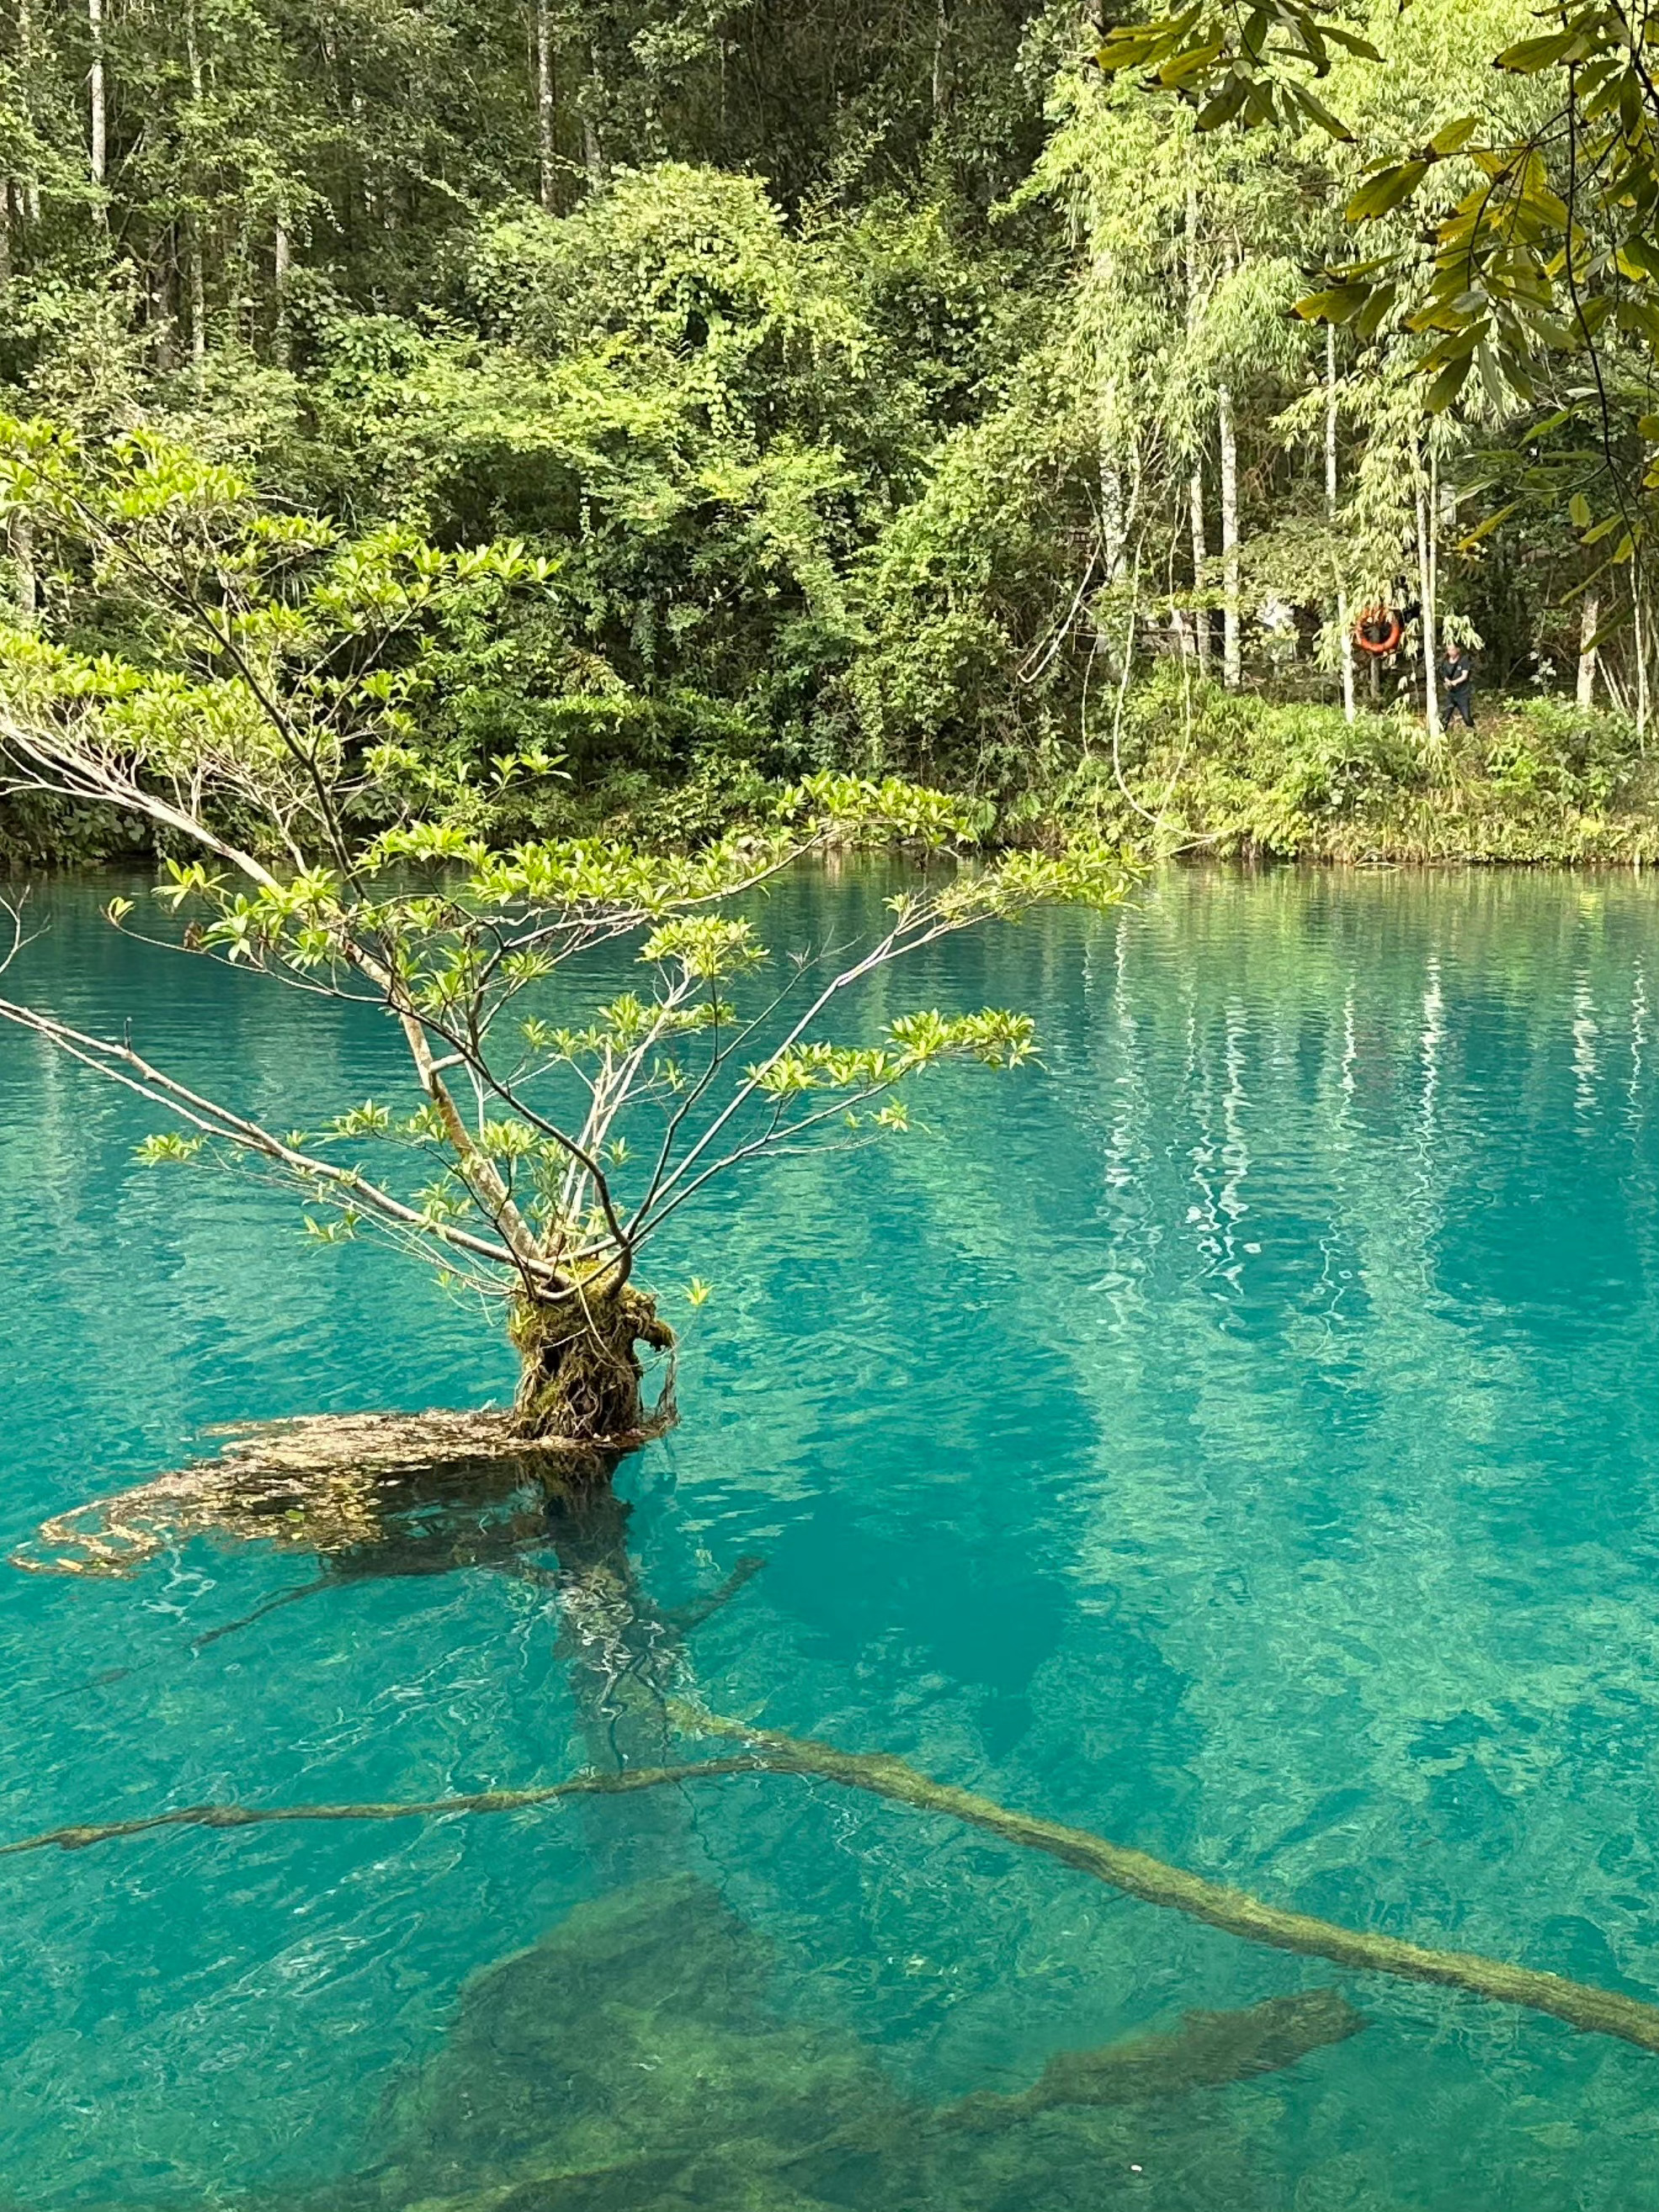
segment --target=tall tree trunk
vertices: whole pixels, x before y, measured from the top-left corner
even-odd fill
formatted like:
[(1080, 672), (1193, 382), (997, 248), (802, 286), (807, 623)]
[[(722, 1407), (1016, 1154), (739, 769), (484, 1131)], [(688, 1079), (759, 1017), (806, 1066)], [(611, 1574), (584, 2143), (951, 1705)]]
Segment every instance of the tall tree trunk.
[[(1188, 483), (1189, 520), (1194, 597), (1194, 620), (1200, 671), (1206, 677), (1210, 672), (1212, 643), (1210, 611), (1201, 602), (1206, 584), (1207, 551), (1204, 495), (1202, 453), (1194, 460)], [(1189, 349), (1194, 345), (1201, 314), (1198, 255), (1200, 210), (1196, 185), (1188, 184), (1184, 247), (1186, 295), (1186, 325)]]
[[(33, 63), (33, 13), (32, 0), (17, 0), (16, 15), (21, 100), (26, 122), (33, 116), (33, 104), (32, 88)], [(21, 181), (18, 211), (23, 222), (30, 226), (38, 225), (40, 218), (40, 188), (37, 179), (25, 178)]]
[(554, 33), (550, 0), (536, 0), (535, 35), (536, 96), (539, 169), (539, 199), (543, 210), (550, 215), (556, 210), (556, 112)]
[(1436, 590), (1435, 488), (1425, 477), (1421, 442), (1413, 430), (1412, 444), (1419, 566), (1420, 647), (1424, 670), (1425, 722), (1430, 743), (1438, 744), (1443, 734), (1438, 695), (1437, 630)]
[(274, 317), (273, 356), (279, 366), (286, 368), (290, 364), (291, 349), (288, 312), (288, 293), (292, 262), (292, 241), (284, 215), (279, 214), (275, 222), (273, 245), (273, 291)]
[(16, 604), (19, 624), (22, 629), (33, 629), (37, 619), (39, 599), (32, 520), (26, 514), (19, 512), (12, 516), (9, 527), (9, 545), (15, 574)]
[(95, 210), (96, 220), (107, 224), (107, 209), (101, 196), (107, 174), (107, 116), (105, 57), (105, 0), (87, 0), (91, 55), (88, 78), (89, 128), (89, 166), (92, 180), (100, 194)]
[[(183, 231), (190, 312), (191, 358), (198, 368), (205, 360), (207, 347), (203, 225), (200, 210), (193, 207), (185, 218)], [(192, 139), (199, 127), (204, 85), (195, 0), (187, 0), (185, 20), (186, 52), (192, 99)], [(191, 183), (199, 188), (200, 180), (192, 158)]]
[(149, 270), (150, 323), (155, 333), (154, 348), (155, 367), (161, 374), (167, 374), (173, 365), (176, 328), (171, 280), (173, 253), (172, 227), (164, 227), (155, 240), (155, 257)]
[(1577, 706), (1581, 712), (1589, 712), (1594, 706), (1597, 660), (1597, 647), (1595, 641), (1600, 617), (1600, 595), (1592, 590), (1584, 595), (1581, 608), (1580, 639), (1577, 675)]
[(590, 190), (597, 192), (605, 184), (606, 167), (599, 112), (604, 86), (597, 48), (589, 46), (589, 75), (584, 91), (581, 116), (584, 166)]
[(1644, 754), (1649, 709), (1649, 696), (1647, 656), (1647, 625), (1644, 618), (1643, 600), (1643, 578), (1639, 565), (1632, 568), (1632, 627), (1636, 667), (1636, 725), (1639, 748)]
[(189, 307), (191, 355), (193, 364), (199, 368), (205, 360), (207, 349), (205, 290), (200, 215), (191, 211), (183, 221), (183, 239)]
[(1228, 690), (1237, 690), (1242, 683), (1241, 573), (1237, 477), (1237, 453), (1232, 397), (1230, 386), (1223, 383), (1217, 392), (1224, 607), (1223, 680)]
[(1196, 463), (1190, 475), (1188, 487), (1191, 550), (1195, 602), (1193, 614), (1200, 671), (1207, 677), (1211, 668), (1212, 646), (1210, 612), (1202, 601), (1206, 585), (1207, 553), (1202, 461)]
[(1327, 402), (1325, 438), (1327, 519), (1332, 538), (1333, 559), (1336, 572), (1336, 617), (1340, 643), (1344, 712), (1346, 722), (1351, 726), (1356, 718), (1354, 650), (1348, 607), (1336, 541), (1339, 512), (1339, 459), (1336, 361), (1334, 325), (1327, 325)]
[(941, 118), (948, 104), (949, 92), (949, 65), (947, 0), (936, 0), (936, 8), (931, 83), (932, 112), (936, 123)]
[(13, 271), (12, 233), (12, 212), (17, 190), (9, 180), (0, 180), (0, 288), (9, 283)]

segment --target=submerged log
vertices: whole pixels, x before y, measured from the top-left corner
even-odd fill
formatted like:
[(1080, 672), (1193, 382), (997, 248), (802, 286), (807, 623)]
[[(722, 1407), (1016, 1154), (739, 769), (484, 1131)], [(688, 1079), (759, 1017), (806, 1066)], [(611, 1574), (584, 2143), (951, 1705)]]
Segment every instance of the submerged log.
[(923, 1811), (945, 1815), (1057, 1860), (1120, 1891), (1267, 1948), (1321, 1958), (1344, 1968), (1444, 1987), (1558, 2018), (1581, 2032), (1604, 2034), (1659, 2054), (1659, 2005), (1477, 1954), (1437, 1949), (1288, 1911), (1079, 1828), (1012, 1810), (975, 1793), (934, 1781), (890, 1753), (845, 1753), (830, 1746), (681, 1707), (675, 1710), (687, 1731), (738, 1739), (745, 1748), (732, 1756), (683, 1765), (584, 1775), (527, 1790), (488, 1791), (438, 1800), (274, 1807), (202, 1804), (106, 1824), (73, 1824), (0, 1845), (0, 1857), (50, 1848), (76, 1849), (176, 1826), (226, 1829), (290, 1821), (382, 1820), (521, 1811), (572, 1798), (684, 1785), (739, 1773), (779, 1773), (827, 1781)]
[(1369, 2023), (1338, 1989), (1328, 1987), (1273, 1998), (1246, 2009), (1233, 2012), (1188, 2011), (1176, 2031), (1139, 2036), (1091, 2050), (1060, 2051), (1050, 2058), (1036, 2084), (1017, 2096), (976, 2092), (937, 2115), (939, 2125), (978, 2132), (1008, 2125), (1056, 2106), (1116, 2106), (1185, 2094), (1284, 2069), (1317, 2049), (1334, 2045), (1360, 2033)]

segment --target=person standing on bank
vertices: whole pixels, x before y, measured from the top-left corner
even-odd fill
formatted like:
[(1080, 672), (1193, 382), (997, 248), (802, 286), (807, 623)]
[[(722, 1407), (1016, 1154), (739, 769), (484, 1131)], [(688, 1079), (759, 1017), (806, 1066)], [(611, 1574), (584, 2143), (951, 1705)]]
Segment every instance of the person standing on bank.
[(1448, 725), (1459, 716), (1471, 732), (1474, 727), (1472, 703), (1472, 663), (1465, 648), (1448, 640), (1444, 647), (1441, 674), (1446, 704)]

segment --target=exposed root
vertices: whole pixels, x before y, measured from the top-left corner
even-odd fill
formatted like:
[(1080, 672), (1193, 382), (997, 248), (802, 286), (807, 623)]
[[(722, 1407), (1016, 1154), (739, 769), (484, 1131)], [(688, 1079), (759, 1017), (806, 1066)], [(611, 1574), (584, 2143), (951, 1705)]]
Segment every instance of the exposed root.
[(514, 1311), (509, 1330), (523, 1365), (512, 1419), (518, 1435), (542, 1443), (550, 1437), (570, 1440), (600, 1452), (635, 1449), (671, 1426), (675, 1418), (672, 1367), (655, 1408), (647, 1413), (641, 1396), (644, 1371), (637, 1347), (641, 1344), (672, 1355), (676, 1338), (648, 1294), (626, 1285), (545, 1304), (520, 1301)]
[(859, 1754), (684, 1708), (674, 1714), (686, 1730), (738, 1739), (745, 1748), (733, 1756), (697, 1763), (588, 1774), (538, 1788), (426, 1801), (259, 1808), (202, 1804), (120, 1822), (62, 1827), (0, 1846), (0, 1856), (50, 1848), (76, 1849), (174, 1826), (230, 1828), (289, 1821), (398, 1819), (520, 1811), (573, 1797), (683, 1785), (738, 1773), (771, 1772), (819, 1779), (955, 1820), (1048, 1856), (1123, 1892), (1268, 1948), (1322, 1958), (1345, 1968), (1449, 1988), (1558, 2018), (1582, 2032), (1606, 2035), (1659, 2054), (1659, 2006), (1545, 1972), (1467, 1953), (1439, 1950), (1288, 1911), (1083, 1830), (1011, 1810), (980, 1795), (935, 1782), (889, 1753)]

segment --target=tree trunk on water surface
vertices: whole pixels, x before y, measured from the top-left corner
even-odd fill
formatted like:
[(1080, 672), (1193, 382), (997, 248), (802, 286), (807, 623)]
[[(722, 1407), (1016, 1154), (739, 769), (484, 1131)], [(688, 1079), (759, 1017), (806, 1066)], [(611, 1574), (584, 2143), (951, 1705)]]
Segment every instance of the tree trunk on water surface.
[(521, 1301), (514, 1309), (510, 1332), (522, 1364), (514, 1424), (527, 1440), (599, 1446), (637, 1444), (665, 1419), (665, 1407), (647, 1415), (641, 1393), (643, 1370), (638, 1346), (670, 1352), (676, 1340), (648, 1294), (625, 1285), (585, 1288), (575, 1294), (549, 1302)]

